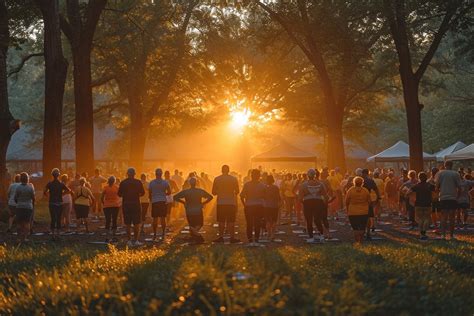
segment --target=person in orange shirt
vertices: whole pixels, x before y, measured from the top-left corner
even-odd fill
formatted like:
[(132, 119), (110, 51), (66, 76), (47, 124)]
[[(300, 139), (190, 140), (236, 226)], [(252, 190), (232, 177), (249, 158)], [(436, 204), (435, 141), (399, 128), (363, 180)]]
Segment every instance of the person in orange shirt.
[(106, 230), (106, 242), (110, 241), (109, 240), (109, 234), (112, 229), (113, 242), (115, 240), (115, 236), (117, 228), (117, 219), (121, 203), (121, 199), (118, 195), (118, 187), (116, 184), (116, 178), (112, 175), (108, 180), (108, 185), (104, 187), (102, 192), (101, 199), (105, 216), (106, 222), (105, 228)]
[(363, 238), (365, 230), (367, 226), (369, 210), (369, 206), (371, 202), (371, 199), (369, 191), (363, 187), (364, 181), (362, 177), (356, 176), (353, 181), (354, 186), (350, 188), (347, 192), (345, 201), (348, 215), (350, 223), (354, 232), (355, 243), (362, 243)]

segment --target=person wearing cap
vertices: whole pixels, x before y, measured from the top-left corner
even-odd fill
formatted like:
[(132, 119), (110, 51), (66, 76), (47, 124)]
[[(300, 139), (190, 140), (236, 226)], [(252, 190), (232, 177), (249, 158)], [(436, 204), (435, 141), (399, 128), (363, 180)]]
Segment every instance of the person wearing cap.
[(103, 188), (101, 196), (101, 200), (105, 217), (106, 242), (109, 242), (109, 235), (112, 230), (112, 241), (116, 241), (115, 237), (117, 228), (117, 221), (119, 210), (121, 205), (121, 201), (118, 195), (118, 187), (116, 184), (116, 178), (112, 175), (108, 180), (108, 184)]
[(171, 188), (169, 182), (162, 178), (163, 174), (163, 170), (159, 168), (155, 170), (155, 174), (156, 178), (150, 182), (149, 187), (149, 200), (151, 201), (152, 209), (152, 216), (153, 220), (152, 224), (154, 235), (153, 240), (156, 240), (157, 236), (158, 219), (160, 219), (162, 231), (162, 240), (164, 240), (166, 235), (166, 228), (167, 206), (167, 197), (171, 192)]
[(349, 220), (354, 233), (354, 238), (356, 243), (362, 243), (365, 230), (367, 226), (369, 215), (369, 207), (371, 203), (370, 193), (364, 186), (364, 178), (357, 176), (353, 180), (353, 185), (347, 192), (345, 200), (346, 207)]
[(49, 210), (50, 214), (51, 222), (50, 226), (53, 240), (59, 239), (59, 234), (61, 226), (61, 216), (63, 200), (63, 194), (70, 193), (70, 189), (63, 183), (59, 181), (60, 173), (59, 169), (54, 168), (51, 173), (53, 180), (48, 182), (44, 190), (44, 196), (48, 196), (49, 204)]
[[(142, 182), (135, 178), (136, 172), (134, 168), (129, 168), (127, 171), (127, 178), (120, 183), (118, 192), (118, 196), (122, 198), (122, 207), (123, 219), (126, 226), (128, 242), (127, 246), (139, 246), (143, 244), (139, 240), (139, 235), (141, 219), (141, 212), (140, 197), (144, 195), (145, 193)], [(132, 242), (131, 229), (132, 224), (133, 225), (134, 235), (133, 234), (134, 239)]]
[(263, 223), (264, 213), (265, 185), (260, 180), (261, 174), (259, 169), (252, 169), (250, 173), (251, 177), (250, 181), (244, 184), (243, 188), (240, 194), (241, 201), (244, 207), (244, 210), (246, 222), (246, 230), (248, 242), (250, 246), (258, 246), (261, 228)]
[[(309, 169), (307, 173), (309, 179), (305, 181), (300, 185), (299, 194), (299, 198), (303, 204), (303, 211), (307, 225), (307, 231), (309, 238), (306, 242), (324, 242), (324, 238), (323, 217), (325, 213), (325, 207), (326, 209), (325, 201), (327, 201), (329, 197), (325, 186), (319, 179), (319, 172), (314, 169)], [(320, 234), (319, 240), (314, 237), (313, 228), (313, 223), (315, 224)]]
[(197, 179), (194, 177), (189, 177), (188, 182), (190, 187), (181, 191), (174, 196), (174, 201), (184, 204), (185, 208), (187, 221), (190, 228), (191, 241), (198, 243), (204, 243), (204, 238), (199, 232), (203, 225), (203, 209), (204, 205), (210, 202), (213, 198), (213, 196), (204, 190), (196, 187), (197, 183)]

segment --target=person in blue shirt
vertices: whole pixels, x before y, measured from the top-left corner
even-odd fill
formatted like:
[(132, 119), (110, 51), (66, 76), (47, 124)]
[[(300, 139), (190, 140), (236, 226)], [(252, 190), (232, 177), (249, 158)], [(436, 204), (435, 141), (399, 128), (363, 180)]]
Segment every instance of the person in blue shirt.
[(197, 180), (195, 177), (190, 177), (188, 181), (190, 188), (183, 190), (174, 196), (174, 201), (184, 204), (185, 208), (186, 216), (190, 229), (191, 241), (198, 243), (204, 243), (204, 238), (199, 232), (203, 225), (203, 206), (208, 203), (213, 199), (213, 196), (204, 190), (199, 188), (196, 188)]

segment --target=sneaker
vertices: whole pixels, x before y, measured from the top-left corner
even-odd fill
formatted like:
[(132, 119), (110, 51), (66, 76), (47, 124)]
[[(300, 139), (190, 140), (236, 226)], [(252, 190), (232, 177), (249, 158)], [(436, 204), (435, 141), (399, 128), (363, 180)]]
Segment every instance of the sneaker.
[(212, 243), (224, 243), (224, 238), (221, 236), (216, 239), (212, 241), (214, 242)]
[(325, 241), (325, 240), (324, 236), (320, 236), (319, 238), (319, 242), (324, 243)]
[(135, 245), (133, 241), (131, 240), (130, 239), (127, 243), (128, 248), (129, 247), (133, 247)]
[(231, 244), (240, 243), (241, 241), (239, 239), (235, 238), (231, 238), (230, 241)]
[(306, 242), (311, 243), (313, 243), (317, 241), (316, 238), (312, 237), (313, 238), (306, 239)]
[(143, 244), (143, 243), (137, 240), (134, 242), (134, 246), (142, 246)]

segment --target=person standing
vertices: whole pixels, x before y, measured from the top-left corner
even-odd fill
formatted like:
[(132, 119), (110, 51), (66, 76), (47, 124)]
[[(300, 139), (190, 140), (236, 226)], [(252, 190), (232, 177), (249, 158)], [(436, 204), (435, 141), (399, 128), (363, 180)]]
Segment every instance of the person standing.
[(119, 187), (116, 184), (116, 178), (112, 175), (108, 180), (108, 185), (104, 187), (101, 196), (101, 200), (103, 207), (105, 218), (106, 224), (105, 222), (106, 236), (106, 242), (109, 242), (109, 236), (111, 230), (112, 232), (112, 241), (116, 241), (115, 237), (117, 229), (117, 221), (119, 210), (121, 204), (121, 200), (118, 194)]
[(179, 192), (179, 189), (180, 191), (184, 183), (184, 179), (183, 178), (180, 174), (178, 169), (176, 169), (174, 170), (174, 174), (171, 178), (176, 184)]
[(191, 240), (197, 243), (204, 243), (204, 238), (199, 232), (203, 225), (203, 209), (204, 205), (210, 202), (214, 197), (204, 190), (196, 187), (197, 183), (197, 178), (192, 177), (187, 180), (191, 188), (181, 191), (174, 196), (174, 201), (184, 204), (185, 208), (187, 221), (190, 228)]
[(371, 202), (369, 206), (368, 215), (368, 223), (367, 227), (366, 236), (367, 240), (371, 240), (371, 230), (375, 232), (375, 226), (374, 219), (375, 215), (374, 210), (374, 205), (380, 201), (380, 193), (376, 184), (373, 179), (369, 178), (369, 169), (363, 169), (362, 171), (363, 185), (369, 192), (371, 195)]
[(27, 237), (30, 229), (29, 227), (35, 203), (35, 192), (32, 186), (28, 185), (29, 181), (29, 175), (24, 172), (20, 174), (20, 185), (16, 188), (14, 198), (16, 205), (16, 219), (19, 227), (18, 232), (21, 241), (27, 241)]
[(180, 191), (176, 182), (170, 177), (170, 173), (169, 171), (165, 171), (164, 176), (165, 179), (168, 183), (170, 187), (171, 191), (166, 197), (167, 216), (166, 217), (168, 231), (170, 228), (171, 216), (171, 212), (174, 205), (174, 203), (173, 194), (174, 194)]
[(275, 241), (275, 231), (276, 223), (278, 219), (278, 215), (281, 202), (280, 191), (278, 187), (274, 184), (275, 182), (273, 175), (268, 175), (266, 182), (264, 202), (264, 214), (267, 231), (270, 241)]
[(410, 170), (412, 171), (409, 171), (408, 176), (409, 180), (404, 183), (401, 188), (401, 191), (404, 196), (405, 205), (410, 223), (410, 230), (414, 230), (417, 224), (416, 222), (415, 213), (414, 198), (414, 194), (410, 193), (410, 189), (415, 185), (419, 182), (418, 181), (416, 173), (414, 170)]
[[(324, 233), (323, 218), (325, 214), (326, 207), (325, 200), (329, 199), (326, 187), (319, 179), (319, 171), (315, 169), (309, 169), (307, 173), (309, 179), (302, 183), (299, 190), (299, 198), (303, 204), (303, 210), (307, 226), (307, 231), (309, 238), (306, 242), (324, 242)], [(320, 234), (319, 241), (314, 237), (313, 228), (313, 223), (315, 224)]]
[(435, 190), (435, 186), (427, 182), (427, 174), (421, 171), (418, 175), (419, 182), (417, 183), (409, 189), (408, 194), (415, 193), (415, 212), (417, 221), (418, 221), (420, 233), (420, 240), (428, 240), (426, 233), (429, 228), (430, 222), (430, 217), (432, 209), (432, 194)]
[(51, 221), (51, 225), (50, 226), (52, 234), (52, 239), (55, 240), (59, 237), (59, 233), (61, 228), (61, 218), (63, 198), (63, 194), (71, 192), (69, 188), (59, 181), (60, 173), (60, 169), (54, 168), (51, 173), (53, 180), (48, 182), (44, 190), (44, 196), (49, 196), (49, 209)]
[(428, 182), (433, 185), (435, 189), (432, 193), (432, 206), (431, 221), (435, 232), (439, 232), (438, 227), (438, 214), (440, 210), (439, 207), (439, 191), (436, 187), (436, 180), (437, 174), (440, 170), (436, 167), (431, 169), (431, 174), (430, 178)]
[(449, 230), (451, 239), (455, 240), (454, 233), (455, 212), (458, 206), (457, 201), (458, 191), (461, 185), (461, 178), (458, 172), (452, 170), (453, 164), (452, 160), (444, 163), (445, 169), (440, 171), (437, 175), (436, 186), (439, 190), (439, 207), (441, 211), (441, 228), (442, 238), (445, 239), (446, 237), (447, 226), (449, 220)]
[(369, 215), (369, 209), (371, 202), (370, 194), (368, 190), (364, 187), (364, 178), (357, 176), (353, 179), (353, 186), (347, 191), (345, 201), (347, 211), (348, 215), (349, 221), (353, 230), (355, 242), (359, 244), (363, 242), (363, 237), (367, 226)]
[(264, 212), (265, 185), (259, 181), (261, 176), (259, 169), (254, 169), (250, 171), (251, 181), (245, 183), (241, 192), (240, 195), (241, 200), (244, 207), (244, 211), (246, 220), (246, 224), (247, 238), (250, 246), (258, 246), (262, 221), (263, 223)]
[(214, 242), (220, 243), (224, 242), (224, 233), (226, 229), (230, 236), (230, 243), (237, 243), (241, 241), (235, 237), (235, 224), (237, 209), (237, 196), (239, 193), (239, 186), (237, 178), (229, 174), (230, 170), (229, 165), (223, 165), (221, 169), (222, 174), (214, 179), (212, 186), (212, 194), (217, 196), (217, 203), (216, 210), (217, 220), (219, 227), (219, 237)]
[(296, 197), (294, 191), (294, 186), (296, 181), (293, 180), (293, 175), (290, 173), (288, 173), (285, 178), (281, 185), (281, 193), (283, 197), (285, 205), (285, 209), (289, 220), (289, 224), (293, 223), (292, 222), (292, 217), (294, 212), (295, 206), (295, 199)]
[(145, 193), (144, 195), (140, 197), (141, 213), (141, 234), (145, 234), (144, 226), (146, 223), (147, 215), (149, 207), (150, 202), (149, 197), (149, 183), (147, 180), (147, 175), (143, 173), (140, 177)]
[(456, 216), (458, 223), (460, 229), (465, 229), (467, 225), (468, 218), (470, 206), (470, 197), (469, 193), (471, 189), (474, 185), (474, 180), (473, 182), (470, 173), (464, 173), (464, 175), (461, 175), (461, 180), (457, 200), (458, 204), (458, 208)]
[[(70, 191), (69, 193), (65, 193), (63, 196), (63, 200), (61, 218), (61, 223), (65, 228), (68, 233), (70, 229), (70, 226), (71, 214), (73, 206), (72, 199), (72, 194)], [(63, 174), (61, 178), (61, 182), (71, 191), (72, 191), (70, 187), (68, 186), (69, 178), (67, 174)]]
[(76, 219), (79, 221), (79, 225), (83, 225), (85, 228), (85, 232), (89, 235), (88, 222), (89, 212), (92, 205), (96, 202), (93, 194), (91, 190), (87, 185), (87, 181), (85, 178), (81, 178), (79, 183), (81, 184), (76, 188), (74, 192), (74, 207), (76, 215)]
[(20, 174), (16, 174), (18, 175), (15, 175), (14, 182), (10, 184), (7, 192), (9, 216), (8, 223), (7, 233), (11, 233), (12, 226), (14, 221), (16, 212), (15, 191), (18, 186), (21, 185), (21, 179)]
[[(122, 207), (123, 219), (126, 226), (128, 242), (127, 246), (139, 246), (143, 244), (139, 240), (139, 235), (141, 219), (141, 212), (140, 197), (144, 195), (145, 193), (141, 180), (135, 179), (136, 172), (134, 168), (129, 168), (127, 171), (127, 178), (120, 183), (118, 192), (118, 196), (122, 198)], [(133, 223), (134, 239), (132, 242), (131, 229)]]
[(163, 170), (159, 168), (155, 170), (155, 174), (156, 178), (150, 182), (149, 187), (149, 199), (151, 202), (152, 208), (153, 228), (154, 236), (153, 240), (156, 240), (157, 234), (158, 219), (160, 219), (162, 231), (162, 240), (165, 240), (166, 234), (166, 227), (167, 205), (167, 196), (171, 194), (171, 190), (170, 186), (168, 182), (162, 178), (163, 174)]
[(93, 194), (94, 200), (94, 202), (92, 206), (92, 212), (96, 218), (97, 217), (102, 213), (102, 204), (100, 203), (100, 199), (102, 191), (102, 188), (105, 183), (107, 183), (107, 179), (101, 175), (101, 173), (100, 169), (95, 169), (94, 172), (94, 176), (89, 179), (90, 184), (90, 188)]

